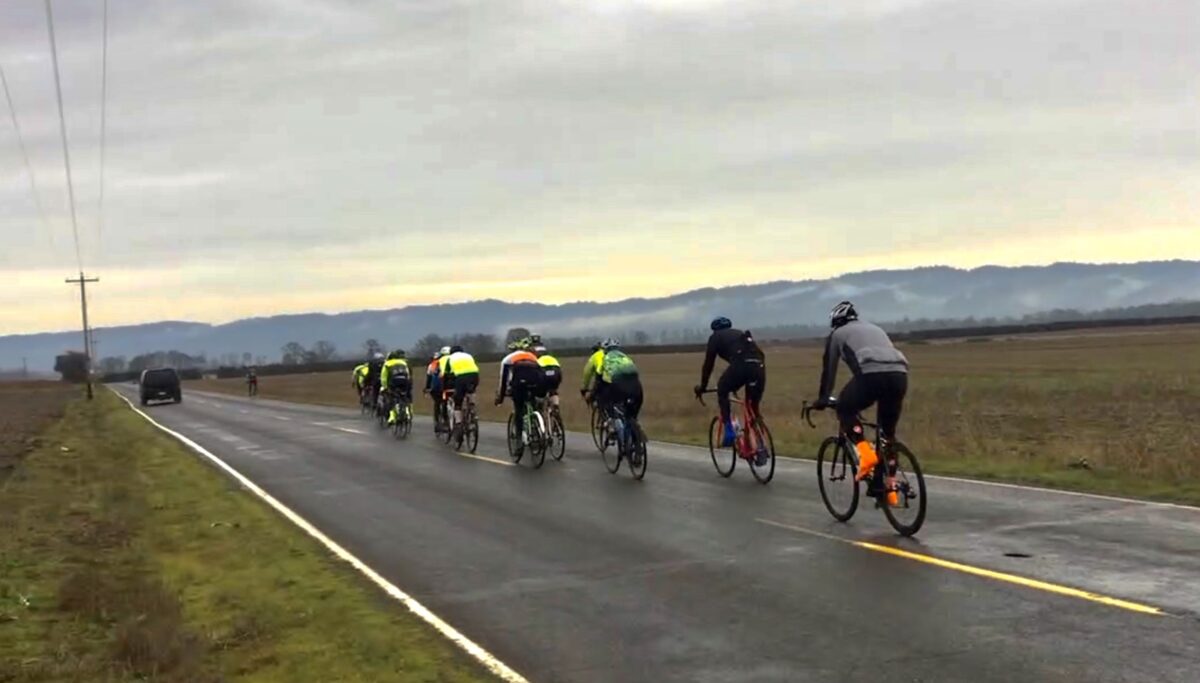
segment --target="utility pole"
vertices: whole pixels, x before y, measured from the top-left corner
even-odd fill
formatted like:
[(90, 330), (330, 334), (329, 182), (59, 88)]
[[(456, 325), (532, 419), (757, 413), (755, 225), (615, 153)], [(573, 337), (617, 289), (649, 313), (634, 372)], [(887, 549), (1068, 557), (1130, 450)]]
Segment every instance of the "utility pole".
[(64, 281), (69, 284), (78, 284), (80, 288), (85, 362), (87, 393), (88, 400), (92, 400), (94, 396), (91, 372), (91, 348), (86, 295), (86, 283), (99, 283), (99, 277), (88, 278), (80, 271), (78, 279), (68, 279)]
[(22, 357), (22, 379), (28, 379), (28, 370), (27, 359), (26, 357)]

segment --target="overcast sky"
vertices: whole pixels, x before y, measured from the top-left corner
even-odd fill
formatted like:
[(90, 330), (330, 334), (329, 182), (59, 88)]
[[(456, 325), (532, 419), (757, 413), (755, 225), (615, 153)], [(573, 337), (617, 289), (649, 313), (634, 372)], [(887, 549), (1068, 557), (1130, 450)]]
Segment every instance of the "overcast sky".
[[(102, 226), (97, 212), (102, 0), (57, 0), (55, 12), (85, 269), (103, 278), (94, 291), (93, 324), (110, 325), (168, 318), (215, 321), (284, 312), (333, 311), (492, 297), (553, 302), (659, 295), (702, 286), (821, 276), (881, 267), (1200, 258), (1200, 3), (1195, 0), (872, 0), (868, 1), (636, 0), (555, 1), (111, 0), (106, 200)], [(76, 271), (44, 7), (40, 0), (9, 0), (0, 5), (0, 55), (32, 160), (45, 220), (39, 217), (7, 108), (0, 100), (0, 334), (77, 327), (77, 292), (61, 281)]]

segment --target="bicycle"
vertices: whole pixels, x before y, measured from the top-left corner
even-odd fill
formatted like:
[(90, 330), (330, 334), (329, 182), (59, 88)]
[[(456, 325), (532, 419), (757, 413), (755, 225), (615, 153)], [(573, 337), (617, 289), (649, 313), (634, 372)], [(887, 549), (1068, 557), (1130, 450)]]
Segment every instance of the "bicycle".
[[(624, 405), (617, 404), (610, 407), (611, 414), (603, 421), (606, 427), (604, 446), (601, 450), (606, 469), (612, 474), (616, 474), (622, 461), (628, 462), (631, 475), (637, 480), (641, 480), (645, 475), (648, 463), (647, 440), (637, 420), (626, 415)], [(617, 446), (616, 453), (611, 456), (608, 447), (611, 441), (615, 441)]]
[[(772, 435), (758, 410), (748, 402), (740, 399), (736, 393), (731, 395), (731, 402), (742, 406), (743, 414), (741, 424), (735, 423), (736, 434), (734, 442), (729, 448), (727, 467), (722, 465), (727, 459), (723, 456), (725, 449), (721, 445), (724, 435), (724, 426), (719, 414), (713, 417), (709, 427), (709, 450), (715, 468), (721, 476), (727, 478), (731, 476), (739, 458), (746, 461), (756, 480), (763, 484), (769, 483), (774, 476), (776, 457)], [(701, 405), (706, 405), (701, 394), (696, 397)], [(717, 393), (715, 389), (703, 393)], [(762, 456), (762, 464), (758, 463)]]
[(370, 389), (365, 387), (358, 388), (360, 406), (360, 410), (363, 416), (365, 417), (370, 415), (373, 409), (373, 401)]
[(450, 389), (442, 392), (442, 401), (438, 404), (439, 408), (434, 417), (435, 427), (435, 432), (437, 437), (449, 445), (452, 439), (452, 431), (451, 427), (453, 398), (454, 390)]
[(475, 454), (479, 439), (479, 422), (473, 394), (468, 392), (463, 400), (463, 417), (460, 423), (451, 425), (447, 432), (447, 444), (452, 443), (456, 451), (462, 451), (465, 444), (468, 453)]
[(247, 387), (248, 397), (256, 397), (258, 394), (258, 385), (257, 381), (251, 381), (247, 380)]
[[(507, 427), (507, 441), (509, 454), (515, 463), (519, 463), (523, 458), (527, 445), (535, 469), (539, 468), (544, 464), (548, 443), (548, 435), (545, 422), (540, 410), (535, 405), (536, 399), (531, 399), (525, 403), (524, 415), (518, 417), (515, 412), (509, 415)], [(516, 432), (517, 419), (523, 420), (522, 432), (519, 437)]]
[(539, 411), (542, 415), (546, 425), (548, 442), (547, 446), (548, 452), (554, 460), (561, 461), (565, 455), (566, 435), (565, 425), (562, 419), (560, 410), (558, 405), (550, 401), (548, 396), (537, 399), (541, 405)]
[[(886, 442), (877, 424), (865, 421), (860, 415), (859, 420), (863, 427), (874, 432), (873, 444), (881, 459), (869, 477), (869, 490), (876, 491), (876, 507), (882, 509), (890, 524), (900, 535), (908, 537), (915, 535), (923, 525), (927, 509), (926, 485), (920, 465), (915, 455), (900, 440)], [(843, 523), (854, 517), (859, 502), (858, 461), (857, 452), (839, 427), (836, 434), (825, 438), (819, 448), (817, 456), (818, 484), (824, 504), (833, 517)], [(810, 417), (814, 407), (804, 402), (801, 415), (811, 428), (817, 428)], [(896, 493), (896, 504), (890, 501), (890, 493)]]

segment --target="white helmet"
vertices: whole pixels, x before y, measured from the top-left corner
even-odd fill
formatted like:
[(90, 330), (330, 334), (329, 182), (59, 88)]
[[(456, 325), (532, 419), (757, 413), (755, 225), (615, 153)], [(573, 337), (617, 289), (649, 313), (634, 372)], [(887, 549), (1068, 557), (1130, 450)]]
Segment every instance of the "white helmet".
[(441, 356), (445, 356), (450, 355), (451, 351), (451, 346), (443, 346), (438, 352)]
[(835, 306), (830, 313), (831, 327), (836, 328), (841, 326), (850, 321), (858, 319), (858, 314), (853, 304), (848, 301), (843, 301)]

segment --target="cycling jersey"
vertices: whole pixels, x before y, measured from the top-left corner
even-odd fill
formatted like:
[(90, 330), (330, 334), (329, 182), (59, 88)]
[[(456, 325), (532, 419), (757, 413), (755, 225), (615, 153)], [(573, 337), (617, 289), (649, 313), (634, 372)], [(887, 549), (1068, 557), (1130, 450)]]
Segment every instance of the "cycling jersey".
[(390, 387), (392, 381), (401, 377), (405, 380), (409, 380), (409, 368), (406, 360), (402, 359), (391, 359), (385, 362), (381, 370), (381, 375), (380, 382), (383, 387)]
[(613, 349), (604, 354), (600, 377), (605, 382), (611, 384), (618, 378), (625, 377), (633, 377), (638, 375), (638, 370), (632, 359), (620, 350)]
[(717, 357), (721, 358), (731, 365), (737, 362), (745, 362), (762, 364), (765, 357), (749, 332), (731, 328), (714, 331), (708, 341), (705, 359), (703, 364), (700, 385), (703, 390), (707, 388)]
[(553, 367), (557, 368), (561, 366), (558, 360), (554, 357), (548, 354), (546, 354), (539, 357), (537, 361), (540, 366), (544, 368), (549, 367)]
[(869, 322), (854, 320), (833, 330), (827, 340), (824, 356), (819, 397), (830, 397), (836, 378), (839, 360), (844, 360), (855, 377), (870, 374), (890, 372), (908, 373), (908, 360), (893, 344), (884, 330)]
[(363, 383), (368, 370), (368, 364), (362, 363), (355, 367), (352, 373), (353, 379), (356, 385), (360, 387), (363, 386)]
[(438, 364), (438, 377), (444, 377), (447, 373), (447, 368), (450, 357), (450, 354), (443, 355), (437, 362)]
[(539, 364), (537, 356), (530, 352), (525, 350), (516, 350), (506, 356), (501, 363), (501, 370), (497, 394), (502, 397), (506, 395), (507, 389), (513, 374), (513, 369), (515, 365), (520, 364), (535, 367)]
[(593, 378), (600, 379), (602, 372), (605, 353), (602, 349), (596, 351), (590, 356), (585, 365), (584, 369), (582, 389), (586, 391), (591, 388)]
[(436, 390), (438, 382), (439, 364), (439, 360), (431, 360), (426, 369), (426, 377), (425, 390), (431, 392)]
[(377, 385), (384, 361), (372, 361), (368, 366), (368, 370), (364, 378), (366, 385), (373, 386)]
[(456, 377), (460, 377), (472, 374), (478, 375), (479, 371), (478, 365), (472, 356), (465, 352), (459, 351), (443, 358), (441, 368), (442, 376), (452, 375)]

